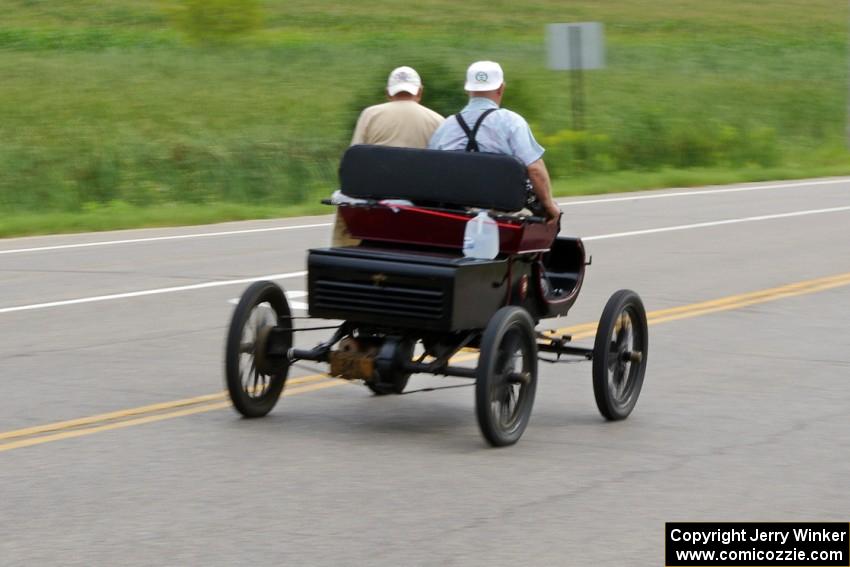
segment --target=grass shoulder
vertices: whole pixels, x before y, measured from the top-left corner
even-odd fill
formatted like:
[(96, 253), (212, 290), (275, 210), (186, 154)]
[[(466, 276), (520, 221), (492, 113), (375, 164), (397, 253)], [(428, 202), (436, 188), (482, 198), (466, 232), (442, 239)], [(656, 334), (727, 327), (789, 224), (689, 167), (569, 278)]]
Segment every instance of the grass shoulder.
[(591, 174), (571, 179), (558, 179), (553, 182), (553, 193), (560, 197), (599, 194), (679, 187), (684, 188), (711, 185), (722, 185), (779, 180), (787, 180), (850, 175), (850, 160), (846, 164), (833, 165), (765, 168), (758, 167), (748, 168), (725, 168), (721, 167), (682, 169), (669, 168), (656, 171), (621, 171), (604, 174)]

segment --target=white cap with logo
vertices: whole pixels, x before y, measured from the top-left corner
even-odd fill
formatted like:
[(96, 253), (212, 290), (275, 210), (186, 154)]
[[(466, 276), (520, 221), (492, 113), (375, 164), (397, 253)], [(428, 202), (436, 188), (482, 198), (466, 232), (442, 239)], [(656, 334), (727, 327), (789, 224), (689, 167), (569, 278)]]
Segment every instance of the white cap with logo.
[(497, 89), (504, 83), (504, 76), (502, 68), (498, 63), (491, 61), (479, 61), (470, 65), (467, 71), (465, 90), (472, 92), (479, 92), (492, 91)]
[(414, 96), (418, 94), (422, 84), (419, 74), (413, 68), (406, 66), (402, 66), (395, 69), (390, 73), (387, 84), (387, 91), (390, 96), (394, 96), (402, 91), (407, 92)]

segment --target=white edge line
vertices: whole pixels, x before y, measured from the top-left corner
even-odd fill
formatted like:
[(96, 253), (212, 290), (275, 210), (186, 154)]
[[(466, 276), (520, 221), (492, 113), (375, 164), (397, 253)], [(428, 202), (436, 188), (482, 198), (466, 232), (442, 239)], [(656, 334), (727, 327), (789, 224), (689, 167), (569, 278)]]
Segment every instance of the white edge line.
[(850, 179), (831, 179), (827, 180), (821, 180), (780, 184), (752, 185), (740, 187), (697, 190), (699, 189), (680, 189), (675, 192), (660, 193), (648, 195), (635, 194), (629, 196), (561, 202), (556, 204), (560, 206), (575, 206), (655, 199), (678, 197), (684, 197), (714, 194), (756, 191), (772, 189), (794, 188), (798, 187), (843, 184), (850, 184)]
[(4, 250), (0, 250), (0, 255), (34, 252), (93, 247), (136, 243), (211, 237), (279, 231), (324, 227), (329, 227), (333, 223), (318, 223), (314, 224), (295, 225), (239, 230), (164, 236), (83, 243)]
[[(568, 207), (595, 204), (601, 204), (632, 201), (717, 194), (775, 189), (841, 184), (850, 183), (850, 179), (827, 179), (779, 184), (753, 185), (741, 187), (709, 189), (702, 190), (694, 189), (683, 189), (670, 192), (648, 195), (636, 194), (628, 196), (608, 198), (561, 202), (559, 206)], [(328, 227), (333, 223), (316, 223), (311, 224), (201, 233), (93, 242), (4, 250), (0, 250), (0, 255), (94, 247), (138, 243), (237, 235), (268, 232)]]
[(821, 214), (846, 211), (850, 211), (850, 205), (847, 206), (800, 211), (767, 215), (763, 215), (690, 224), (639, 230), (601, 235), (582, 237), (582, 241), (591, 241), (667, 232), (734, 224), (795, 217), (809, 215)]
[[(294, 272), (253, 277), (180, 286), (98, 296), (19, 306), (0, 308), (0, 314), (69, 305), (104, 301), (153, 295), (192, 290), (248, 283), (259, 280), (277, 280), (298, 277), (306, 275), (306, 271)], [(850, 205), (846, 206), (748, 217), (665, 227), (583, 237), (582, 240), (586, 242), (591, 241), (684, 230), (733, 224), (829, 213), (845, 211), (850, 211)]]
[(287, 273), (258, 276), (254, 277), (179, 286), (146, 290), (89, 297), (10, 307), (0, 308), (0, 314), (62, 306), (106, 301), (178, 292), (249, 283), (260, 280), (278, 280), (298, 277), (306, 275), (307, 271), (300, 271)]

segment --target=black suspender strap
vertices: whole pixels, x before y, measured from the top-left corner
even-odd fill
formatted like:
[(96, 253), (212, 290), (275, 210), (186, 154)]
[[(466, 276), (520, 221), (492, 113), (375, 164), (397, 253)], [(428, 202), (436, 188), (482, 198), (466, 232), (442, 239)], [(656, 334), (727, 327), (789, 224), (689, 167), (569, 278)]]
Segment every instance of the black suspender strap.
[(477, 120), (472, 129), (470, 129), (468, 125), (462, 117), (460, 112), (454, 116), (466, 135), (468, 140), (465, 151), (470, 152), (480, 152), (476, 137), (479, 129), (485, 118), (490, 114), (499, 108), (491, 108), (484, 111)]
[(477, 152), (478, 148), (472, 132), (467, 124), (463, 118), (462, 119), (461, 113), (457, 113), (455, 117), (459, 125), (462, 129), (466, 135), (468, 139), (467, 145), (465, 149), (468, 152), (473, 151)]

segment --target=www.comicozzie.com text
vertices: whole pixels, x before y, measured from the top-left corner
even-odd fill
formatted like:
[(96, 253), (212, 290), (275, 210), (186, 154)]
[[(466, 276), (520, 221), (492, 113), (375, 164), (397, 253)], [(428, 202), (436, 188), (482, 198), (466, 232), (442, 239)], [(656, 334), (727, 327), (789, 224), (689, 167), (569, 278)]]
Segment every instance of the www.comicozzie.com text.
[(810, 528), (801, 528), (782, 530), (764, 530), (757, 528), (749, 529), (745, 528), (735, 529), (716, 529), (707, 531), (685, 530), (677, 528), (670, 531), (670, 540), (677, 542), (681, 541), (696, 544), (720, 544), (727, 545), (733, 542), (775, 542), (785, 545), (793, 535), (794, 542), (846, 542), (847, 532), (838, 530), (814, 530)]

